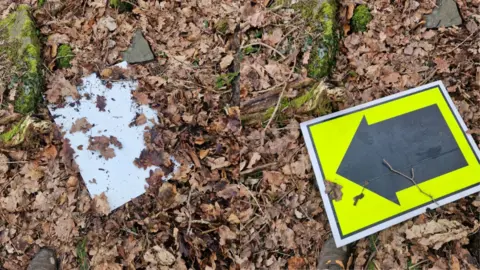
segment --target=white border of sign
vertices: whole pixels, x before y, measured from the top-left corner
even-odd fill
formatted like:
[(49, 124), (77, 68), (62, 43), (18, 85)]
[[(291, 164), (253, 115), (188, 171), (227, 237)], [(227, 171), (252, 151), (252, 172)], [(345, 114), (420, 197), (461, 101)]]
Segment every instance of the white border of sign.
[[(360, 232), (346, 237), (342, 239), (340, 235), (339, 229), (333, 212), (331, 203), (325, 190), (324, 181), (320, 167), (315, 152), (312, 139), (308, 129), (308, 125), (320, 123), (332, 118), (341, 116), (367, 107), (412, 94), (430, 88), (439, 87), (443, 93), (450, 107), (458, 122), (465, 133), (468, 129), (450, 97), (445, 87), (441, 81), (437, 81), (431, 83), (398, 93), (363, 104), (340, 111), (317, 118), (304, 122), (300, 124), (302, 132), (306, 145), (322, 198), (335, 242), (337, 247), (340, 247), (402, 222), (426, 212), (427, 209), (433, 209), (480, 191), (480, 185), (467, 189), (437, 201), (438, 204), (433, 203), (423, 206), (371, 227)], [(480, 157), (480, 152), (471, 135), (466, 133), (466, 137), (471, 145), (477, 157)]]

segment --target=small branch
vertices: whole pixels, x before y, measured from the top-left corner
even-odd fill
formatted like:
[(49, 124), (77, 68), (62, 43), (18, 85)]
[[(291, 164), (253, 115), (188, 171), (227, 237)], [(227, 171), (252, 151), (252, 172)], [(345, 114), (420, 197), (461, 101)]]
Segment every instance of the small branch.
[(187, 206), (188, 216), (188, 220), (187, 235), (190, 235), (191, 226), (192, 222), (191, 215), (191, 208), (190, 201), (193, 188), (191, 185), (187, 200)]
[(411, 181), (417, 188), (420, 192), (429, 197), (432, 201), (438, 205), (438, 204), (433, 197), (433, 196), (423, 191), (414, 180), (414, 170), (413, 168), (411, 169), (412, 177), (409, 177), (402, 173), (394, 169), (393, 168), (384, 158), (383, 161), (383, 162), (390, 170), (391, 171), (398, 174)]
[(470, 38), (475, 34), (478, 32), (476, 31), (473, 32), (468, 36), (460, 43), (452, 49), (446, 52), (440, 54), (438, 55), (443, 55), (448, 54), (452, 52), (458, 48), (462, 45)]
[(269, 163), (261, 165), (257, 167), (253, 168), (243, 171), (240, 172), (240, 175), (247, 175), (264, 169), (277, 164), (277, 162), (271, 162), (273, 163)]
[(280, 56), (283, 58), (281, 59), (286, 59), (286, 55), (285, 57), (281, 52), (267, 44), (260, 42), (253, 42), (255, 43), (251, 43), (247, 45), (241, 47), (241, 49), (245, 49), (247, 47), (251, 46), (260, 45), (270, 49)]
[(284, 93), (288, 85), (288, 82), (292, 76), (293, 75), (296, 64), (296, 57), (292, 67), (292, 68), (287, 79), (286, 80), (281, 92), (280, 93), (277, 103), (271, 116), (264, 129), (263, 130), (263, 134), (268, 129), (278, 110)]

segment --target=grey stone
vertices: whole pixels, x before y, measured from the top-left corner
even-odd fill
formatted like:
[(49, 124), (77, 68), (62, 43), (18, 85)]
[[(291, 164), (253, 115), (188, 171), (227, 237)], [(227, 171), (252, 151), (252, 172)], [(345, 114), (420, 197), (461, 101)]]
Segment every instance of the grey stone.
[(147, 41), (142, 34), (141, 30), (137, 30), (133, 38), (131, 46), (125, 51), (123, 55), (123, 59), (129, 63), (139, 63), (154, 60), (154, 55)]
[(447, 27), (454, 26), (462, 24), (462, 19), (459, 12), (456, 2), (453, 0), (437, 0), (437, 6), (432, 13), (426, 16), (426, 28), (431, 29), (429, 28)]

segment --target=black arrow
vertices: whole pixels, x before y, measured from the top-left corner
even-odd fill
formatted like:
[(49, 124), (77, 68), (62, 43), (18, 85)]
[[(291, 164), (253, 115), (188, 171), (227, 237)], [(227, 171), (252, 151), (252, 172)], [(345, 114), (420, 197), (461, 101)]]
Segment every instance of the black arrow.
[(362, 186), (395, 203), (400, 204), (395, 192), (414, 186), (411, 181), (402, 176), (391, 171), (382, 160), (385, 160), (396, 170), (408, 175), (414, 169), (414, 179), (417, 184), (464, 167), (468, 165), (437, 105), (431, 105), (369, 126), (364, 116), (337, 171), (338, 174)]

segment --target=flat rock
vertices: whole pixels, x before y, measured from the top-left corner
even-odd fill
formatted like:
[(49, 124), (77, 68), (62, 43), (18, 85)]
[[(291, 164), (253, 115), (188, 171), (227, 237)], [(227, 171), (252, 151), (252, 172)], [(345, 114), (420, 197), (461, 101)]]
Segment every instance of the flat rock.
[(462, 19), (459, 12), (456, 2), (453, 0), (437, 0), (437, 6), (432, 13), (426, 16), (426, 28), (430, 29), (431, 28), (447, 27), (454, 26), (462, 24)]
[(150, 61), (154, 59), (154, 55), (147, 41), (142, 34), (141, 30), (137, 30), (133, 38), (131, 46), (128, 49), (123, 55), (124, 60), (130, 63), (138, 63)]

